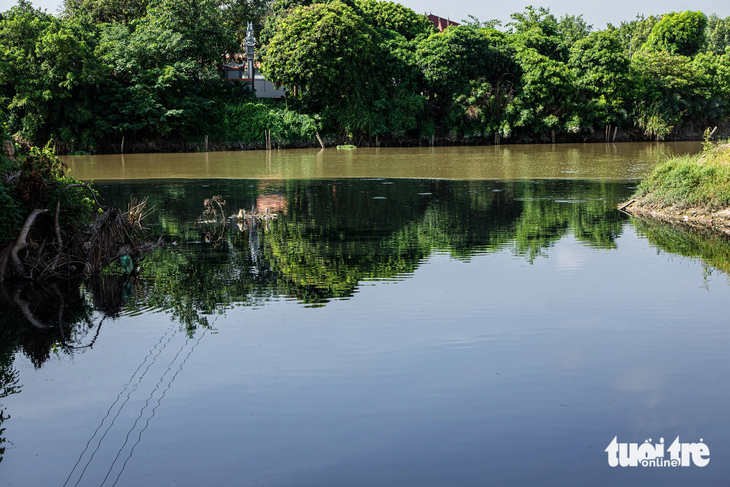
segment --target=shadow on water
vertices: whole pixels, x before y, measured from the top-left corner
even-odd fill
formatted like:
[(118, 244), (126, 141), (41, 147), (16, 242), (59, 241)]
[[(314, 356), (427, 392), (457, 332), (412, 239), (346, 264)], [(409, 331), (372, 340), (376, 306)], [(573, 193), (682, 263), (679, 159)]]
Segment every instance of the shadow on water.
[[(7, 397), (12, 394), (20, 392), (18, 372), (13, 368), (12, 357), (3, 356), (0, 365), (0, 400)], [(7, 441), (4, 435), (6, 429), (3, 425), (9, 416), (0, 403), (0, 463), (2, 462), (6, 449), (6, 445)]]

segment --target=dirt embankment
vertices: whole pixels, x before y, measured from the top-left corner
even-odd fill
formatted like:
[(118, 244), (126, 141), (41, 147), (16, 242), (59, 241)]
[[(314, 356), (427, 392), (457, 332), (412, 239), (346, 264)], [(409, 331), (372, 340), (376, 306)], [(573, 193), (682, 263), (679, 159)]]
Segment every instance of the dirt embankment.
[(645, 203), (645, 199), (631, 199), (633, 200), (619, 204), (618, 209), (632, 216), (649, 218), (687, 227), (694, 228), (712, 229), (730, 235), (730, 208), (726, 208), (714, 211), (694, 207), (686, 208), (680, 208), (673, 206), (661, 206), (649, 203)]

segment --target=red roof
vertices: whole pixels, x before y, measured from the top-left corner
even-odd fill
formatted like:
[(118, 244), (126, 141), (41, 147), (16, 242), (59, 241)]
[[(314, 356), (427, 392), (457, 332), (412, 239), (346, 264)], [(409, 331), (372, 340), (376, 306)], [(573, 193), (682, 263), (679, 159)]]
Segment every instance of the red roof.
[(426, 17), (433, 23), (435, 27), (439, 29), (440, 32), (443, 32), (447, 27), (452, 26), (456, 26), (461, 25), (455, 22), (430, 14)]

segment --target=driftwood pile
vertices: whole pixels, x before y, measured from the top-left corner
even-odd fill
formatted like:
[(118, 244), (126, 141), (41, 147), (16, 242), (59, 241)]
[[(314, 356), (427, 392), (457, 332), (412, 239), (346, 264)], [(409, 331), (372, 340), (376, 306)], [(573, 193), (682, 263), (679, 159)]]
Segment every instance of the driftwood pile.
[(257, 233), (258, 227), (264, 224), (267, 231), (270, 230), (270, 222), (278, 218), (277, 214), (272, 212), (267, 207), (263, 212), (254, 206), (249, 212), (241, 208), (238, 213), (230, 217), (232, 222), (235, 222), (241, 232), (249, 231), (252, 233)]
[(238, 213), (232, 215), (226, 219), (225, 212), (226, 202), (219, 194), (208, 199), (205, 199), (203, 205), (205, 209), (198, 222), (204, 230), (204, 239), (206, 243), (213, 243), (220, 242), (224, 237), (226, 220), (230, 221), (232, 224), (236, 224), (241, 232), (250, 230), (255, 232), (262, 224), (266, 224), (266, 228), (270, 229), (270, 222), (278, 218), (278, 213), (272, 213), (268, 207), (263, 210), (258, 209), (254, 206), (250, 211), (243, 209), (239, 209)]
[(146, 199), (139, 202), (132, 202), (126, 211), (100, 205), (93, 191), (86, 184), (74, 184), (67, 187), (84, 187), (88, 189), (97, 205), (102, 211), (93, 224), (85, 226), (64, 240), (59, 223), (60, 200), (53, 213), (48, 209), (34, 209), (26, 219), (16, 240), (0, 252), (0, 281), (15, 279), (39, 281), (58, 279), (73, 279), (83, 275), (87, 276), (98, 272), (104, 267), (122, 256), (138, 257), (141, 253), (154, 249), (159, 243), (146, 242), (147, 234), (141, 222), (149, 212)]

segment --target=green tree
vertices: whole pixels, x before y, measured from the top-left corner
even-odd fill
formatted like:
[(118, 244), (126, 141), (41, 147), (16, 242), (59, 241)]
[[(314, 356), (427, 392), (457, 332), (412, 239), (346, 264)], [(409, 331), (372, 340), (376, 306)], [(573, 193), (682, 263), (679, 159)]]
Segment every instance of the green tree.
[(437, 96), (449, 100), (454, 93), (461, 94), (468, 88), (471, 81), (479, 79), (487, 82), (494, 83), (504, 76), (516, 75), (517, 71), (512, 56), (512, 50), (507, 44), (505, 34), (493, 29), (471, 28), (467, 26), (449, 27), (442, 33), (433, 34), (418, 44), (417, 61), (429, 86), (429, 90)]
[[(725, 105), (719, 97), (721, 91), (711, 84), (712, 68), (705, 63), (706, 58), (696, 61), (687, 56), (675, 55), (663, 50), (642, 50), (633, 57), (631, 66), (634, 83), (632, 96), (634, 100), (634, 115), (638, 126), (648, 133), (658, 134), (662, 132), (668, 133), (671, 128), (695, 120), (701, 120), (704, 125), (709, 120), (717, 120), (726, 117)], [(650, 129), (657, 126), (658, 130)]]
[(578, 41), (587, 37), (591, 33), (593, 26), (588, 24), (583, 18), (582, 14), (577, 16), (565, 14), (558, 22), (558, 30), (562, 38), (564, 43), (570, 47)]
[(355, 7), (355, 0), (273, 0), (271, 6), (271, 15), (268, 20), (269, 22), (274, 21), (286, 15), (287, 11), (300, 7), (305, 7), (320, 3), (329, 3), (333, 1), (338, 1), (351, 7)]
[(705, 51), (711, 53), (721, 55), (725, 53), (727, 48), (730, 47), (730, 17), (722, 18), (713, 13), (708, 19), (707, 34), (707, 42), (705, 47)]
[[(522, 73), (514, 101), (507, 109), (511, 128), (519, 129), (523, 132), (545, 136), (569, 130), (574, 132), (579, 130), (580, 123), (573, 118), (577, 92), (573, 74), (567, 64), (569, 50), (560, 35), (557, 20), (546, 9), (527, 7), (524, 13), (511, 14), (513, 21), (510, 25), (514, 34), (511, 40), (516, 52), (516, 60)], [(503, 129), (503, 135), (507, 135), (508, 131)]]
[(396, 32), (408, 40), (412, 40), (419, 36), (424, 37), (436, 32), (433, 24), (429, 21), (427, 17), (397, 3), (389, 1), (367, 0), (356, 0), (355, 5), (360, 14), (367, 23), (375, 28), (384, 29)]
[(291, 9), (286, 16), (276, 23), (275, 30), (263, 52), (262, 70), (269, 80), (282, 84), (290, 89), (297, 87), (300, 97), (307, 102), (310, 109), (317, 111), (329, 106), (338, 106), (356, 101), (364, 95), (372, 77), (378, 34), (350, 7), (339, 1)]
[(376, 50), (377, 63), (373, 67), (372, 78), (363, 97), (348, 106), (347, 111), (339, 111), (338, 118), (349, 132), (360, 131), (370, 136), (381, 135), (389, 135), (396, 138), (403, 138), (409, 132), (419, 129), (422, 135), (427, 135), (430, 129), (422, 127), (428, 115), (426, 98), (420, 93), (424, 91), (425, 82), (416, 62), (416, 41), (409, 41), (396, 32), (383, 29)]
[(239, 41), (242, 41), (246, 34), (246, 27), (249, 22), (253, 23), (254, 30), (259, 33), (264, 27), (272, 5), (272, 0), (218, 0), (218, 4), (223, 21), (221, 27), (226, 30), (236, 33)]
[(219, 29), (221, 15), (215, 0), (193, 1), (154, 0), (149, 6), (146, 16), (129, 24), (114, 23), (105, 25), (100, 36), (100, 45), (96, 52), (106, 65), (109, 75), (109, 85), (101, 96), (109, 110), (98, 122), (97, 127), (103, 134), (118, 134), (141, 132), (146, 136), (185, 136), (203, 133), (216, 117), (217, 111), (215, 100), (217, 91), (221, 88), (219, 68), (225, 54), (237, 50), (235, 33)]
[(726, 105), (730, 106), (730, 50), (726, 49), (724, 53), (720, 55), (712, 53), (699, 53), (693, 60), (693, 67), (696, 68), (698, 75), (706, 80), (709, 87), (711, 87), (711, 95), (721, 98)]
[(443, 33), (434, 34), (419, 42), (416, 59), (426, 81), (426, 89), (432, 104), (439, 112), (447, 132), (457, 132), (467, 135), (485, 136), (501, 127), (505, 107), (511, 100), (520, 72), (514, 58), (514, 49), (509, 45), (505, 34), (494, 29), (467, 25), (447, 28)]
[(671, 13), (664, 16), (654, 27), (646, 42), (645, 47), (651, 49), (665, 49), (672, 53), (687, 56), (694, 56), (704, 46), (706, 38), (707, 17), (700, 11), (685, 11), (678, 13)]
[(94, 102), (98, 85), (103, 82), (103, 70), (94, 52), (96, 29), (82, 21), (63, 22), (59, 19), (39, 10), (33, 9), (29, 2), (23, 1), (4, 14), (0, 24), (0, 95), (6, 99), (9, 128), (11, 133), (42, 145), (52, 138), (93, 143)]
[(626, 101), (629, 87), (629, 60), (620, 41), (619, 33), (616, 29), (593, 32), (585, 38), (575, 43), (571, 49), (570, 58), (568, 65), (572, 72), (576, 85), (583, 99), (580, 125), (584, 128), (616, 122), (619, 118)]
[(632, 68), (635, 74), (641, 78), (641, 82), (648, 90), (641, 94), (642, 98), (656, 101), (662, 98), (668, 98), (675, 94), (686, 100), (697, 97), (706, 97), (711, 95), (707, 80), (698, 69), (691, 57), (671, 54), (665, 51), (640, 51), (632, 60)]
[(311, 5), (290, 7), (267, 24), (268, 45), (264, 47), (263, 64), (264, 72), (269, 79), (289, 87), (307, 111), (321, 113), (325, 128), (348, 137), (388, 134), (395, 137), (404, 137), (407, 132), (418, 129), (427, 112), (424, 98), (420, 93), (423, 89), (423, 78), (415, 62), (416, 40), (432, 30), (423, 17), (404, 7), (386, 2), (361, 1), (352, 7), (341, 2), (312, 3)]
[(95, 23), (106, 23), (117, 22), (126, 23), (142, 17), (146, 14), (147, 6), (150, 0), (64, 0), (63, 5), (64, 10), (62, 14), (66, 17), (79, 17)]
[[(645, 44), (655, 25), (661, 20), (662, 16), (650, 15), (648, 18), (641, 14), (637, 14), (636, 19), (627, 22), (623, 20), (618, 29), (619, 39), (622, 44), (627, 55), (634, 53)], [(615, 29), (614, 25), (608, 24), (608, 30)]]
[(565, 63), (550, 58), (531, 48), (523, 48), (517, 50), (517, 60), (523, 73), (520, 82), (514, 102), (509, 109), (513, 122), (511, 127), (524, 129), (529, 133), (537, 133), (545, 136), (549, 133), (559, 133), (567, 131), (578, 132), (580, 124), (573, 119), (577, 92), (572, 72)]
[(554, 15), (550, 14), (549, 10), (541, 7), (536, 10), (533, 6), (527, 6), (524, 12), (511, 14), (512, 22), (507, 24), (512, 35), (511, 39), (514, 44), (537, 51), (541, 55), (557, 61), (567, 61), (569, 44), (562, 38), (559, 24)]

